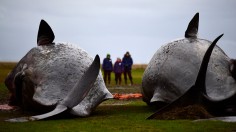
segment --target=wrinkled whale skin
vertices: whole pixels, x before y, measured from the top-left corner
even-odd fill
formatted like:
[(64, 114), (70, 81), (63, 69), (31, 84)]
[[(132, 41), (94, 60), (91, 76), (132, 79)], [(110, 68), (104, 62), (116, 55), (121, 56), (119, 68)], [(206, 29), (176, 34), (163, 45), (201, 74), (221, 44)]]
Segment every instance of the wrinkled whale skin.
[[(210, 41), (204, 39), (196, 38), (186, 38), (182, 39), (176, 40), (165, 45), (158, 49), (150, 61), (143, 75), (142, 84), (142, 89), (143, 99), (146, 103), (150, 104), (156, 102), (162, 102), (169, 103), (171, 102), (184, 93), (194, 84), (201, 62), (203, 56), (206, 50), (211, 43)], [(216, 46), (213, 51), (209, 64), (206, 77), (206, 89), (208, 96), (215, 100), (219, 100), (224, 99), (236, 93), (236, 84), (234, 79), (229, 71), (230, 58), (224, 53), (222, 49)]]
[[(194, 84), (198, 70), (200, 66), (202, 58), (206, 50), (211, 43), (210, 41), (203, 39), (196, 39), (187, 38), (183, 39), (177, 40), (167, 44), (160, 48), (154, 55), (147, 67), (143, 75), (142, 87), (144, 97), (144, 101), (148, 103), (158, 101), (169, 103), (184, 93), (189, 88)], [(224, 53), (222, 49), (216, 46), (213, 51), (212, 56), (210, 60), (207, 72), (206, 81), (206, 86), (207, 94), (212, 98), (218, 100), (226, 98), (234, 94), (232, 91), (232, 87), (236, 88), (235, 81), (232, 77), (229, 71), (229, 64), (230, 58)], [(156, 94), (156, 96), (152, 96)]]
[[(48, 111), (48, 108), (53, 109), (57, 103), (65, 98), (68, 93), (73, 87), (90, 65), (93, 60), (84, 50), (70, 44), (56, 43), (58, 44), (44, 45), (35, 47), (30, 50), (20, 61), (12, 72), (11, 72), (6, 80), (6, 85), (8, 84), (8, 89), (13, 89), (12, 84), (12, 78), (18, 73), (23, 72), (26, 77), (28, 73), (30, 79), (33, 83), (33, 87), (30, 88), (35, 92), (27, 92), (27, 89), (23, 89), (23, 104), (24, 109), (38, 109), (44, 111)], [(72, 109), (77, 113), (71, 112), (80, 116), (85, 116), (89, 115), (94, 108), (104, 100), (113, 97), (107, 89), (102, 78), (102, 74), (100, 72), (93, 86), (90, 91), (84, 99), (75, 107)], [(31, 100), (28, 99), (32, 96)], [(9, 91), (15, 91), (11, 90)]]

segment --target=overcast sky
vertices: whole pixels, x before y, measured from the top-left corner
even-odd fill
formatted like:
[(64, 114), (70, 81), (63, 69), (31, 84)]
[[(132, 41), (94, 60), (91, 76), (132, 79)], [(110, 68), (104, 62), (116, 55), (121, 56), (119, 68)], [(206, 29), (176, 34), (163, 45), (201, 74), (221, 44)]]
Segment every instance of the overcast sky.
[(218, 44), (226, 53), (230, 58), (236, 58), (236, 24), (236, 0), (147, 0), (34, 0), (0, 0), (0, 61), (19, 61), (29, 50), (37, 45), (36, 43), (38, 28), (41, 19), (46, 20), (53, 30), (55, 35), (55, 42), (68, 42), (77, 45), (88, 52), (92, 56), (99, 54), (102, 59), (110, 52), (113, 62), (119, 57), (122, 57), (126, 51), (130, 52), (135, 63), (148, 63), (156, 51), (163, 45), (178, 38), (182, 38), (189, 22), (196, 13), (200, 12), (200, 19), (198, 36), (212, 41), (219, 35), (225, 33)]

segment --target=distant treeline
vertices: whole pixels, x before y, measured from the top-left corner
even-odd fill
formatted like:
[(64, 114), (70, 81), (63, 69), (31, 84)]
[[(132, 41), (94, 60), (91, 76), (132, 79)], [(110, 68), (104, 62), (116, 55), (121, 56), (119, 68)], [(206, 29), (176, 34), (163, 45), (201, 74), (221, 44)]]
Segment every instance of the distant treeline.
[(135, 64), (131, 67), (134, 69), (140, 69), (138, 68), (142, 69), (146, 69), (147, 65), (148, 64)]
[[(0, 62), (0, 66), (1, 68), (6, 67), (4, 68), (8, 67), (6, 68), (12, 68), (18, 63), (16, 62)], [(134, 69), (136, 69), (140, 68), (141, 69), (145, 69), (147, 66), (147, 64), (135, 64), (131, 67)]]

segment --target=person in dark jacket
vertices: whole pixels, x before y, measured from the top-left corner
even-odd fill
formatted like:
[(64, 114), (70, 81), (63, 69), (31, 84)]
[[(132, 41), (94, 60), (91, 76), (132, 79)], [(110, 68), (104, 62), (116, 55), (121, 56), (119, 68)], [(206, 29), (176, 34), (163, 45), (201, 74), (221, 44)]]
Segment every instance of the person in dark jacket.
[(115, 62), (114, 66), (115, 80), (117, 86), (118, 84), (121, 85), (122, 80), (121, 76), (123, 72), (124, 68), (122, 62), (120, 58), (117, 58), (116, 62)]
[(129, 79), (131, 83), (132, 86), (133, 84), (133, 82), (131, 73), (133, 62), (133, 61), (129, 52), (126, 52), (126, 53), (123, 58), (122, 61), (122, 62), (124, 66), (124, 76), (125, 84), (127, 84), (127, 73), (129, 78)]
[(110, 54), (107, 54), (106, 58), (104, 58), (102, 66), (102, 68), (104, 72), (104, 80), (105, 84), (107, 84), (107, 80), (108, 80), (108, 84), (110, 84), (111, 78), (111, 72), (113, 71), (112, 60), (110, 58)]

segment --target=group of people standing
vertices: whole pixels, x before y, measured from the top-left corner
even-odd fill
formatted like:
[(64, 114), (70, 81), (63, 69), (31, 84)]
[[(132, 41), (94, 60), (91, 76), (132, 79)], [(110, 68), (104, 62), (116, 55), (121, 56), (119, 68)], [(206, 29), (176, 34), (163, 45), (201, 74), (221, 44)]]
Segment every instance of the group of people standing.
[(121, 58), (117, 58), (116, 62), (114, 64), (114, 68), (113, 66), (110, 54), (107, 54), (106, 58), (103, 61), (102, 68), (104, 72), (104, 78), (105, 84), (110, 84), (111, 80), (111, 72), (114, 72), (115, 74), (115, 79), (116, 85), (121, 85), (122, 81), (122, 72), (124, 75), (125, 84), (127, 85), (127, 75), (128, 75), (131, 85), (133, 85), (132, 75), (131, 73), (133, 62), (133, 61), (129, 52), (126, 52), (124, 56), (121, 61)]

